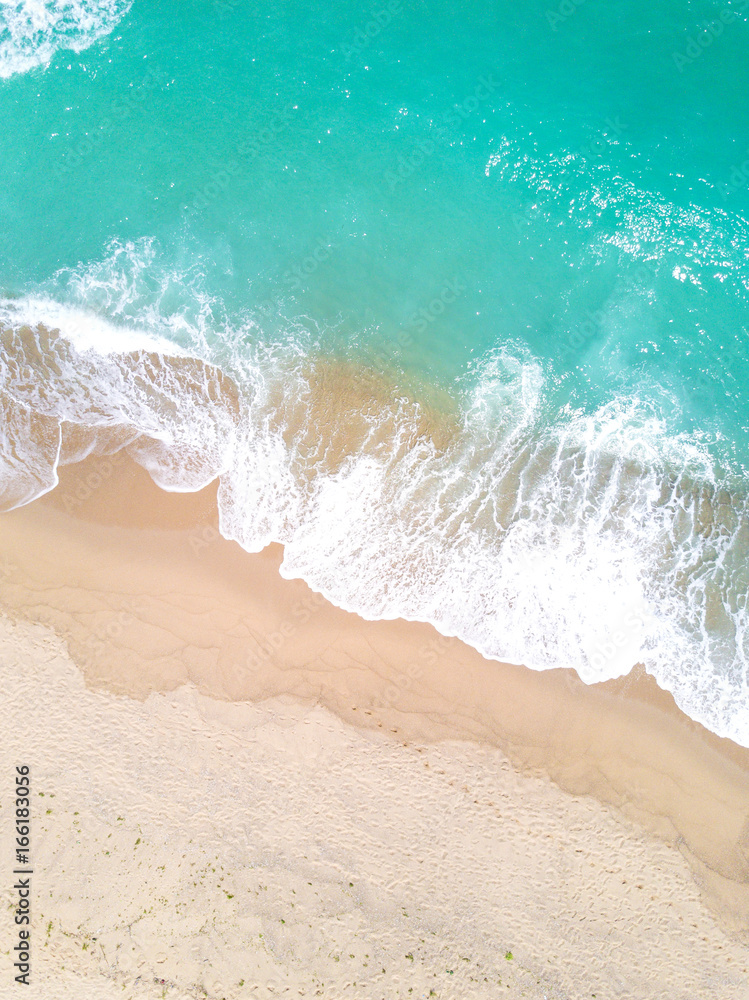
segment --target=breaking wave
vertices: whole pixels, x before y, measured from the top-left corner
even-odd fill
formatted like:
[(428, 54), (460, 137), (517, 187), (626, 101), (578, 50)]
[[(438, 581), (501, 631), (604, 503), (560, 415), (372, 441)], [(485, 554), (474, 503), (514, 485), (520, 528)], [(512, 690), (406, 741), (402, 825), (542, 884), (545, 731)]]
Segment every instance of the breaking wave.
[[(134, 254), (118, 249), (119, 284), (101, 269), (66, 276), (67, 305), (46, 294), (0, 302), (2, 338), (1, 401), (5, 416), (0, 453), (4, 507), (27, 503), (56, 484), (58, 465), (125, 448), (167, 491), (193, 491), (219, 477), (220, 532), (252, 552), (278, 541), (286, 547), (282, 575), (302, 578), (332, 601), (369, 619), (401, 617), (432, 622), (443, 634), (458, 636), (488, 656), (541, 669), (572, 666), (587, 684), (622, 675), (640, 661), (688, 714), (715, 732), (749, 746), (747, 594), (749, 590), (749, 508), (743, 475), (719, 471), (702, 443), (672, 430), (654, 402), (622, 394), (590, 414), (552, 404), (551, 375), (520, 343), (489, 351), (455, 386), (450, 403), (436, 407), (365, 365), (327, 356), (290, 336), (286, 343), (261, 343), (249, 318), (232, 324), (181, 275), (149, 283), (147, 304), (136, 265), (123, 280), (122, 255), (132, 264)], [(164, 303), (181, 287), (182, 307), (167, 313)]]

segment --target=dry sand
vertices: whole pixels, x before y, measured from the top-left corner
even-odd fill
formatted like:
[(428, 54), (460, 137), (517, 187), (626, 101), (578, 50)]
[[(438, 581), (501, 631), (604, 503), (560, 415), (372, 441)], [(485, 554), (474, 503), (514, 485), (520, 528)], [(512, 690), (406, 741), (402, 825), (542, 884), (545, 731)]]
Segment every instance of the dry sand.
[(32, 764), (40, 796), (35, 814), (35, 996), (200, 996), (295, 996), (352, 997), (518, 997), (749, 998), (749, 752), (714, 736), (683, 716), (649, 678), (634, 673), (621, 682), (586, 688), (571, 671), (536, 672), (492, 661), (416, 622), (367, 622), (330, 605), (300, 582), (279, 577), (280, 547), (252, 557), (217, 535), (214, 489), (179, 497), (158, 491), (143, 472), (125, 458), (68, 466), (53, 494), (0, 518), (0, 598), (10, 623), (3, 639), (3, 688), (8, 704), (3, 774), (22, 758)]

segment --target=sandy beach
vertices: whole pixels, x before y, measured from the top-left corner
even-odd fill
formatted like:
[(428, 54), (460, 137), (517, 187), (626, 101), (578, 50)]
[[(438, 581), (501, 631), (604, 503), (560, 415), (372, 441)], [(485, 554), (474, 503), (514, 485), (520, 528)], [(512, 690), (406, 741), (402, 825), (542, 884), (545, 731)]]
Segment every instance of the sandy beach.
[(0, 868), (0, 1000), (749, 1000), (749, 147), (749, 0), (708, 13), (705, 4), (529, 2), (262, 4), (239, 0), (165, 4), (116, 0), (0, 1)]
[(124, 454), (61, 468), (59, 486), (44, 498), (0, 517), (3, 680), (8, 713), (4, 774), (22, 759), (35, 775), (35, 922), (36, 997), (518, 997), (749, 998), (749, 751), (709, 733), (676, 709), (672, 699), (637, 669), (620, 681), (586, 687), (570, 670), (539, 673), (489, 660), (422, 623), (367, 621), (331, 605), (300, 581), (282, 579), (280, 546), (252, 556), (218, 535), (214, 486), (196, 494), (165, 494)]

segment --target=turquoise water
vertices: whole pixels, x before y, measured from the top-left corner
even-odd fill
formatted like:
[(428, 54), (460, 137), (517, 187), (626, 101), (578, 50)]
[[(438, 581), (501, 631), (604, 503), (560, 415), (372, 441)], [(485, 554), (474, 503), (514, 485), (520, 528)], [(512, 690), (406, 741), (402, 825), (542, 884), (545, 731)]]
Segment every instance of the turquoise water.
[[(0, 4), (0, 318), (8, 329), (44, 323), (62, 332), (64, 364), (46, 341), (33, 356), (27, 336), (5, 337), (5, 491), (12, 506), (54, 485), (56, 464), (79, 456), (64, 437), (71, 423), (94, 427), (88, 447), (102, 452), (125, 444), (166, 489), (192, 489), (221, 474), (221, 531), (254, 551), (273, 539), (286, 543), (284, 570), (365, 616), (426, 619), (491, 655), (542, 668), (573, 665), (587, 682), (621, 674), (640, 660), (687, 712), (717, 732), (749, 745), (747, 447), (749, 356), (749, 0), (732, 3), (448, 3), (332, 4), (323, 9), (232, 0), (52, 2)], [(122, 377), (122, 349), (153, 343), (164, 356), (180, 351), (219, 366), (236, 384), (240, 403), (189, 392), (180, 380), (149, 370), (149, 393)]]

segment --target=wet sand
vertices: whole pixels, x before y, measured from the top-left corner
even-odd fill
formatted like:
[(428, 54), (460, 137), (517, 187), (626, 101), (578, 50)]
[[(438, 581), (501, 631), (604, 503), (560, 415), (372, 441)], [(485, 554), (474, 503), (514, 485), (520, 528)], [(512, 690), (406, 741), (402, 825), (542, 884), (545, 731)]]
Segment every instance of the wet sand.
[[(663, 983), (682, 983), (697, 996), (743, 996), (737, 972), (749, 940), (749, 752), (704, 730), (677, 709), (671, 697), (638, 669), (619, 681), (585, 687), (572, 671), (540, 672), (487, 660), (458, 640), (443, 638), (429, 625), (402, 621), (370, 622), (334, 607), (300, 581), (282, 579), (280, 545), (253, 556), (218, 536), (214, 485), (196, 494), (169, 494), (158, 489), (142, 469), (122, 455), (63, 467), (59, 486), (43, 498), (0, 517), (1, 599), (7, 617), (53, 629), (85, 680), (86, 698), (124, 696), (109, 706), (193, 697), (231, 733), (233, 712), (269, 711), (324, 712), (325, 725), (359, 746), (350, 763), (366, 772), (367, 746), (387, 747), (395, 769), (418, 752), (459, 759), (475, 782), (496, 780), (492, 768), (513, 776), (503, 816), (482, 812), (483, 834), (489, 841), (515, 822), (524, 830), (524, 859), (514, 858), (513, 909), (539, 905), (538, 892), (563, 893), (554, 906), (562, 940), (585, 912), (596, 910), (606, 868), (634, 866), (617, 890), (606, 881), (615, 936), (629, 919), (631, 935), (617, 958), (596, 955), (595, 938), (582, 936), (592, 970), (602, 963), (628, 988), (625, 970), (645, 953)], [(539, 852), (549, 837), (573, 837), (580, 852), (600, 879), (567, 868), (538, 881)], [(675, 913), (688, 906), (697, 949), (688, 961), (674, 942), (685, 930), (675, 918), (671, 945), (665, 927), (642, 916), (666, 902)], [(565, 996), (590, 996), (567, 956), (544, 983)], [(527, 975), (536, 979), (549, 914), (532, 926), (535, 943), (525, 959)], [(443, 785), (429, 783), (420, 773), (419, 809), (439, 815)], [(457, 897), (471, 864), (465, 858), (448, 875)], [(382, 809), (407, 808), (392, 801), (394, 773), (382, 785)], [(697, 983), (701, 974), (729, 977), (724, 994), (714, 978), (711, 993)], [(462, 804), (468, 826), (478, 821), (471, 811), (483, 802), (481, 795)], [(374, 996), (379, 986), (346, 993), (341, 984), (329, 996)], [(528, 812), (525, 789), (534, 788), (540, 797)], [(660, 885), (668, 858), (668, 890)], [(342, 831), (329, 830), (332, 844)]]

